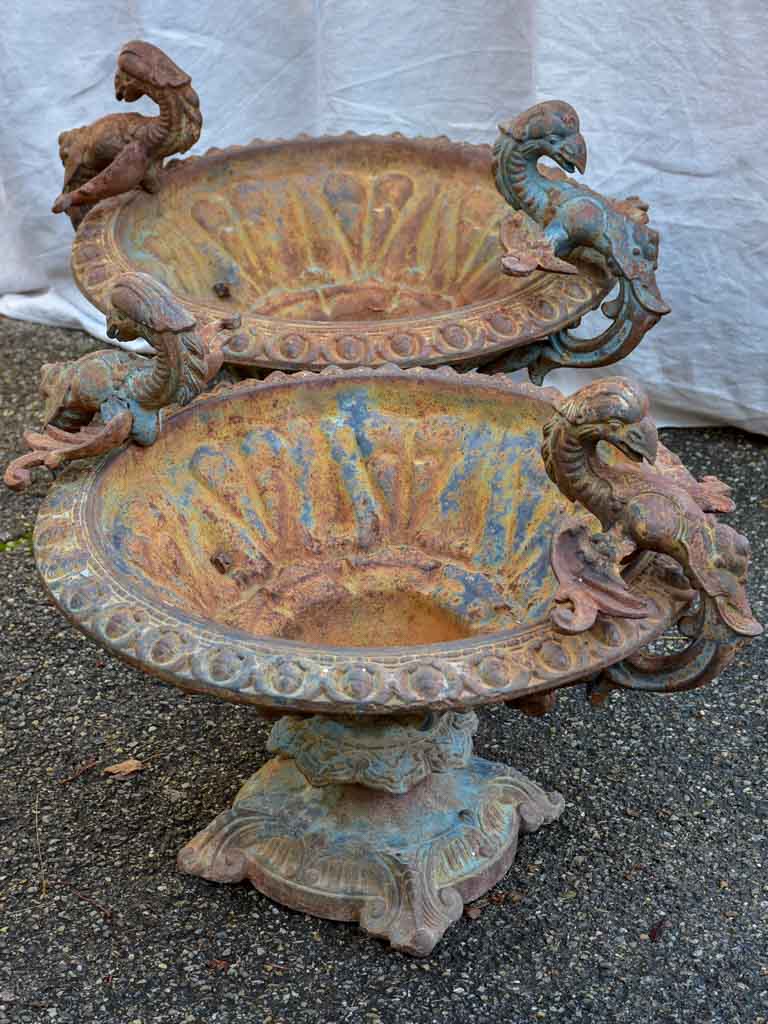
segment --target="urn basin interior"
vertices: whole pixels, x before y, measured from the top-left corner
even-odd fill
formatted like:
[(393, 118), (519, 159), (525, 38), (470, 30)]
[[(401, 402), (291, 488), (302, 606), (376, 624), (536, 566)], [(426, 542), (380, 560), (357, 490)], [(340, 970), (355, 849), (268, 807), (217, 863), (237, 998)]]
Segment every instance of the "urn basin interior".
[(507, 348), (543, 337), (573, 322), (598, 305), (613, 284), (603, 267), (591, 260), (576, 258), (577, 274), (565, 275), (538, 271), (525, 278), (502, 273), (499, 228), (510, 209), (494, 187), (491, 148), (446, 140), (350, 135), (250, 143), (171, 163), (155, 193), (138, 191), (100, 203), (79, 226), (73, 249), (73, 270), (84, 295), (106, 312), (110, 289), (121, 272), (142, 271), (165, 283), (201, 324), (240, 313), (242, 326), (226, 340), (225, 360), (253, 367), (306, 368), (384, 364), (416, 365), (452, 363), (479, 365)]
[(557, 584), (549, 563), (552, 532), (565, 514), (592, 518), (569, 503), (548, 479), (540, 455), (541, 431), (552, 410), (546, 401), (521, 394), (504, 394), (457, 379), (434, 380), (428, 389), (421, 378), (398, 373), (397, 378), (315, 377), (239, 387), (206, 399), (170, 417), (158, 441), (151, 448), (128, 447), (111, 460), (89, 497), (89, 518), (96, 526), (102, 558), (133, 590), (213, 626), (312, 646), (383, 648), (452, 643), (472, 637), (527, 629), (547, 616)]
[(164, 280), (174, 293), (196, 302), (214, 301), (224, 285), (235, 306), (268, 316), (297, 321), (378, 321), (436, 313), (530, 288), (530, 282), (500, 274), (498, 224), (509, 208), (495, 190), (491, 176), (480, 175), (474, 147), (442, 147), (439, 164), (428, 146), (402, 138), (385, 142), (353, 137), (263, 145), (251, 159), (247, 147), (220, 155), (214, 153), (169, 177), (166, 192), (138, 197), (119, 220), (116, 239), (120, 249), (147, 272)]

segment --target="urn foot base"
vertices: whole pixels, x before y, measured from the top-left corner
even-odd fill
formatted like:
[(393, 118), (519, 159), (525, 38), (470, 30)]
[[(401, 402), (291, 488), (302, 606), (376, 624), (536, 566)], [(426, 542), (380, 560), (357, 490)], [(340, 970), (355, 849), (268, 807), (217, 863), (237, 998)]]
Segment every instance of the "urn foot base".
[(464, 903), (478, 898), (505, 874), (515, 857), (519, 835), (551, 822), (561, 814), (565, 803), (558, 793), (549, 794), (513, 769), (473, 756), (465, 767), (433, 774), (403, 795), (376, 791), (357, 784), (310, 785), (290, 757), (275, 757), (243, 785), (232, 808), (220, 815), (179, 852), (178, 869), (212, 881), (235, 882), (248, 878), (258, 890), (281, 904), (319, 917), (344, 921), (357, 921), (368, 934), (388, 939), (394, 948), (416, 955), (427, 955), (452, 923), (461, 916)]

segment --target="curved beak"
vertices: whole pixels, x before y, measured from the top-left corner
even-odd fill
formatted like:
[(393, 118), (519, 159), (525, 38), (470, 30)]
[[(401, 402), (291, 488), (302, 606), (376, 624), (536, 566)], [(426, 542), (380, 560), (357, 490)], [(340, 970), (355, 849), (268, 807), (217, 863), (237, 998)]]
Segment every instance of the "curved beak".
[(638, 422), (624, 425), (608, 440), (616, 446), (633, 461), (638, 462), (646, 461), (651, 464), (655, 462), (658, 450), (658, 437), (656, 428), (652, 420), (647, 416)]
[(115, 74), (114, 84), (115, 96), (118, 101), (122, 101), (130, 103), (135, 102), (144, 95), (143, 89), (136, 82), (119, 70)]
[(106, 331), (107, 335), (110, 339), (116, 339), (125, 342), (134, 340), (139, 337), (138, 333), (130, 322), (110, 315), (107, 319), (107, 327)]
[(586, 143), (583, 137), (579, 132), (568, 137), (560, 147), (559, 151), (559, 155), (562, 161), (561, 165), (568, 173), (572, 173), (576, 169), (582, 174), (585, 172), (587, 163), (587, 152)]

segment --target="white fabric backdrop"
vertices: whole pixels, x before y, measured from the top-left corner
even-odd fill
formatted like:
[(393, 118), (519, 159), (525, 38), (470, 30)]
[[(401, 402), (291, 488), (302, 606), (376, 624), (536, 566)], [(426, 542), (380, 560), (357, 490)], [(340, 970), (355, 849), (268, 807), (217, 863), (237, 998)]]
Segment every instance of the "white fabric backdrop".
[[(61, 184), (56, 142), (59, 132), (121, 108), (111, 93), (116, 54), (124, 41), (143, 37), (162, 47), (190, 74), (201, 99), (205, 129), (198, 149), (299, 132), (395, 131), (491, 142), (498, 122), (543, 98), (565, 98), (578, 109), (589, 150), (588, 185), (613, 195), (639, 194), (651, 203), (652, 224), (662, 232), (660, 288), (674, 309), (617, 370), (645, 381), (659, 423), (725, 422), (768, 434), (766, 239), (768, 235), (767, 100), (768, 3), (763, 0), (646, 0), (477, 0), (283, 0), (279, 3), (248, 0), (59, 0), (54, 4), (17, 0), (5, 12), (0, 44), (0, 314), (48, 323), (79, 326), (103, 337), (103, 319), (78, 293), (67, 268), (72, 231), (66, 218), (48, 212)], [(565, 389), (585, 382), (590, 374), (558, 371), (548, 379)], [(135, 109), (154, 110), (146, 100)]]

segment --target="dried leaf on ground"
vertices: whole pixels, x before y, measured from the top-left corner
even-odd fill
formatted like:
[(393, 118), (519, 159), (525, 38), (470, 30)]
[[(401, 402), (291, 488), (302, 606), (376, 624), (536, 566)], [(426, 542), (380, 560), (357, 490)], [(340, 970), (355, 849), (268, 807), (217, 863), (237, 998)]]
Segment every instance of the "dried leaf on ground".
[(104, 773), (119, 777), (123, 777), (131, 775), (143, 769), (144, 763), (134, 758), (130, 758), (112, 765), (103, 769)]
[(481, 915), (483, 911), (488, 905), (488, 899), (480, 899), (464, 906), (464, 912), (465, 916), (472, 920), (478, 919)]

